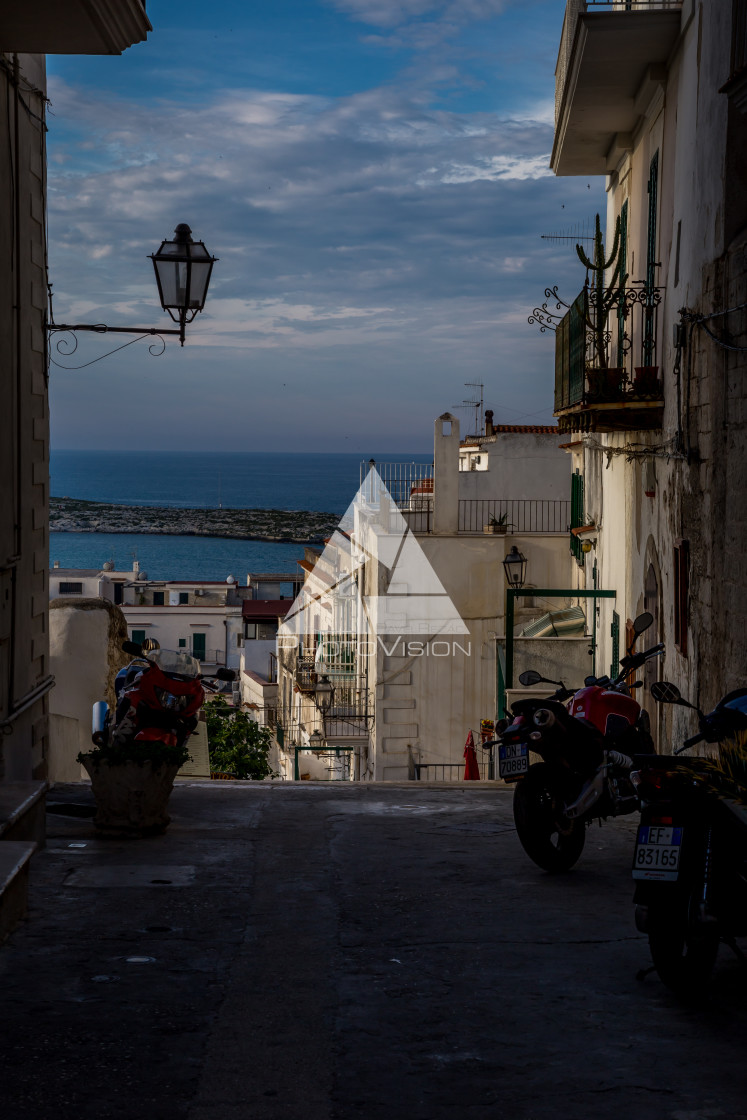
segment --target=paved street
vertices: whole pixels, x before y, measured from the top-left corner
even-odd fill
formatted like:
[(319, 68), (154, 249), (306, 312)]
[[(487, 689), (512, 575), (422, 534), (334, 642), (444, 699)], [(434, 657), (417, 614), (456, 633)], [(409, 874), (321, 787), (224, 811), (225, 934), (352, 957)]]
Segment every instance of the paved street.
[[(500, 788), (206, 783), (178, 787), (172, 799), (173, 823), (164, 838), (129, 842), (96, 840), (89, 818), (49, 813), (49, 847), (34, 860), (30, 918), (0, 951), (1, 1112), (13, 1120), (54, 1116), (58, 1120), (435, 1120), (494, 1117), (510, 1120), (587, 1120), (613, 1114), (617, 1120), (735, 1120), (747, 1118), (747, 979), (728, 951), (722, 951), (712, 1004), (703, 1012), (680, 1007), (652, 974), (641, 984), (635, 973), (649, 963), (647, 943), (634, 929), (629, 866), (634, 826), (631, 818), (590, 831), (584, 856), (574, 873), (548, 877), (526, 860), (513, 830), (509, 791)], [(49, 795), (51, 804), (91, 804), (87, 786), (67, 786)]]

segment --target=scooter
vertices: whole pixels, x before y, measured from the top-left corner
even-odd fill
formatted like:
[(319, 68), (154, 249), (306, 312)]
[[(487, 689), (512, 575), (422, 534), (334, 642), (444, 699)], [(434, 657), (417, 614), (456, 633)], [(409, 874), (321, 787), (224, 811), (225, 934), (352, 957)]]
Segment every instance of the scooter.
[[(620, 662), (621, 672), (613, 682), (607, 677), (587, 677), (583, 688), (574, 691), (531, 670), (521, 674), (518, 680), (527, 687), (543, 682), (559, 686), (551, 698), (524, 699), (512, 704), (513, 721), (499, 736), (499, 777), (517, 783), (512, 806), (518, 837), (527, 854), (539, 867), (551, 872), (567, 871), (577, 862), (584, 848), (587, 826), (592, 820), (632, 813), (640, 806), (629, 776), (633, 766), (632, 753), (643, 754), (654, 751), (647, 714), (629, 693), (642, 682), (625, 683), (630, 673), (664, 650), (660, 643), (641, 653), (633, 654), (633, 643), (654, 621), (647, 611), (633, 622), (634, 641)], [(540, 755), (542, 761), (530, 764), (530, 751)]]
[(97, 746), (109, 746), (132, 758), (138, 755), (148, 756), (149, 744), (159, 743), (161, 756), (170, 755), (172, 761), (183, 763), (188, 756), (186, 744), (197, 724), (197, 713), (205, 700), (205, 688), (215, 693), (221, 686), (210, 682), (235, 680), (234, 670), (220, 668), (208, 678), (201, 675), (199, 661), (185, 652), (154, 648), (155, 643), (148, 641), (148, 647), (128, 641), (122, 644), (123, 651), (133, 656), (133, 660), (116, 675), (115, 682), (116, 709), (113, 714), (105, 701), (99, 701), (93, 705), (92, 740)]
[[(634, 854), (632, 875), (635, 881), (636, 927), (648, 935), (653, 967), (667, 987), (683, 999), (700, 1000), (705, 994), (722, 940), (744, 961), (735, 939), (747, 935), (747, 687), (727, 693), (708, 715), (682, 698), (677, 687), (667, 681), (654, 683), (651, 693), (658, 702), (691, 707), (698, 713), (699, 731), (672, 754), (636, 760), (638, 768), (630, 775), (643, 805)], [(677, 757), (702, 741), (720, 745), (716, 757)]]

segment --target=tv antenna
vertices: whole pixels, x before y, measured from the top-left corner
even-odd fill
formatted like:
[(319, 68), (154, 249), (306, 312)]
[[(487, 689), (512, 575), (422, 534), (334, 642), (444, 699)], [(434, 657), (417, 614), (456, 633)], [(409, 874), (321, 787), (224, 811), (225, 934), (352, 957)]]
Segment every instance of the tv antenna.
[(560, 232), (540, 235), (542, 240), (547, 240), (554, 244), (566, 241), (572, 241), (575, 243), (590, 242), (594, 242), (594, 234), (589, 223), (586, 220), (582, 223), (577, 223), (573, 226), (569, 227), (564, 231)]
[[(462, 402), (462, 407), (474, 409), (474, 431), (467, 434), (469, 435), (480, 436), (484, 431), (484, 383), (480, 382), (468, 382), (464, 383), (466, 388), (470, 388), (475, 390), (471, 398)], [(479, 390), (479, 398), (476, 391)]]

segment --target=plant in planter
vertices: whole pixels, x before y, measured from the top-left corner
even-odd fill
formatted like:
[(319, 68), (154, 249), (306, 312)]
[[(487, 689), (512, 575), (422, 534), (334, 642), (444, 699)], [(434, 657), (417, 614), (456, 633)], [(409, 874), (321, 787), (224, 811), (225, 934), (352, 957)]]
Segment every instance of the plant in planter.
[(162, 833), (171, 821), (166, 809), (177, 772), (190, 756), (186, 745), (179, 746), (156, 741), (140, 742), (134, 740), (118, 746), (107, 742), (85, 754), (79, 753), (78, 759), (90, 777), (97, 808), (93, 823), (99, 831), (113, 835), (141, 836)]
[[(170, 822), (167, 806), (177, 771), (189, 759), (188, 741), (197, 724), (197, 715), (205, 696), (199, 661), (184, 652), (149, 648), (125, 641), (121, 649), (136, 658), (117, 674), (115, 684), (116, 710), (112, 713), (103, 700), (94, 706), (93, 750), (77, 755), (90, 777), (98, 809), (93, 824), (100, 832), (121, 836), (141, 836), (163, 832)], [(230, 680), (235, 676), (231, 670), (218, 669), (214, 676), (219, 679)], [(206, 682), (208, 688), (213, 691), (220, 686)]]
[(491, 516), (488, 523), (483, 527), (486, 534), (505, 534), (509, 528), (515, 528), (515, 526), (507, 520), (507, 513), (505, 512), (498, 517)]
[(635, 367), (634, 388), (634, 393), (644, 396), (656, 396), (660, 391), (660, 383), (658, 377), (659, 365), (653, 366), (645, 366)]
[[(622, 291), (628, 278), (628, 274), (622, 274), (622, 259), (620, 255), (621, 225), (619, 215), (616, 221), (612, 250), (607, 258), (603, 240), (599, 214), (596, 214), (593, 260), (589, 258), (581, 244), (576, 245), (577, 256), (587, 269), (587, 286), (589, 272), (593, 274), (592, 296), (585, 304), (584, 317), (587, 328), (591, 331), (593, 340), (594, 364), (586, 368), (590, 396), (601, 397), (617, 396), (621, 390), (625, 372), (624, 367), (609, 367), (607, 356), (609, 310), (618, 303)], [(604, 284), (605, 273), (616, 261), (616, 265), (606, 290)], [(593, 307), (594, 313), (592, 317), (589, 304)]]

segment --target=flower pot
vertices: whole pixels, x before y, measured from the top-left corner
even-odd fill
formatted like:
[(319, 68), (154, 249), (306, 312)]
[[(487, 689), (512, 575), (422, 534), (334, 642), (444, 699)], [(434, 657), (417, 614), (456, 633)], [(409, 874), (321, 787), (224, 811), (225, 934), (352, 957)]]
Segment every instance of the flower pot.
[(641, 395), (658, 395), (660, 388), (658, 377), (659, 366), (655, 366), (649, 366), (635, 367), (634, 392)]
[(499, 524), (495, 525), (491, 524), (483, 525), (483, 530), (485, 534), (505, 534), (508, 526)]
[(589, 368), (586, 372), (589, 396), (594, 399), (601, 400), (617, 399), (622, 394), (622, 385), (625, 375), (625, 369), (621, 367), (609, 367), (605, 368)]
[(90, 777), (97, 810), (93, 822), (97, 830), (110, 835), (139, 837), (161, 833), (165, 831), (171, 819), (166, 810), (179, 765), (162, 763), (154, 767), (150, 761), (141, 762), (112, 763), (93, 760), (90, 755), (84, 755), (80, 760)]

